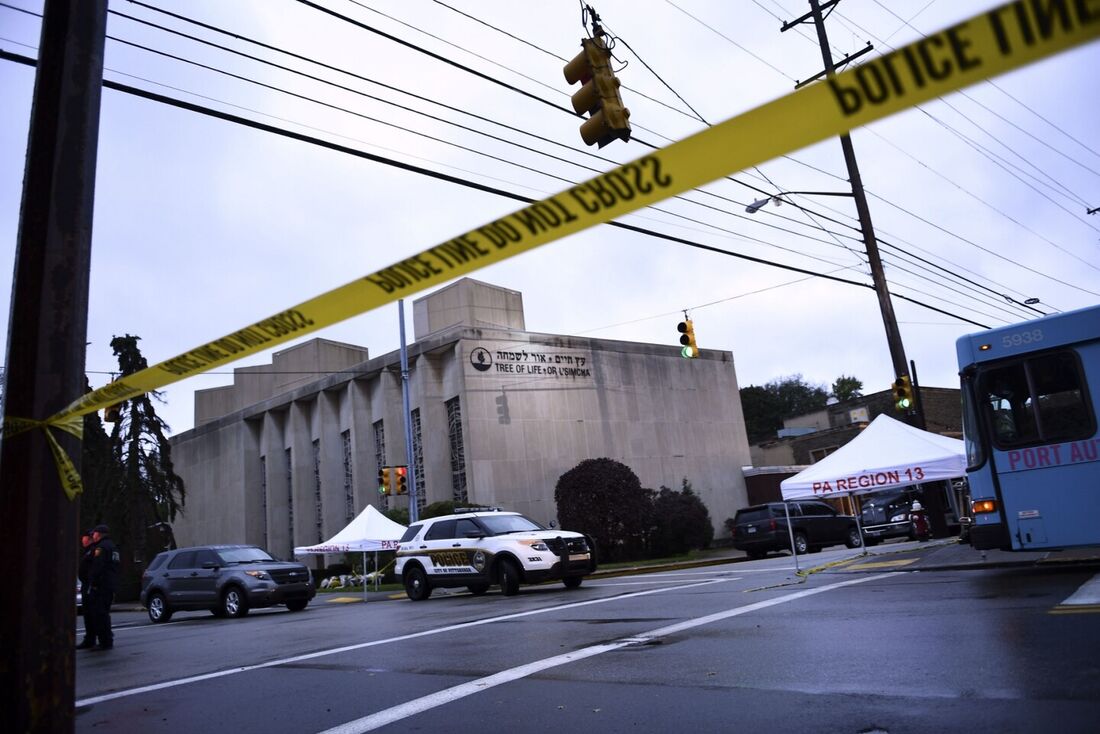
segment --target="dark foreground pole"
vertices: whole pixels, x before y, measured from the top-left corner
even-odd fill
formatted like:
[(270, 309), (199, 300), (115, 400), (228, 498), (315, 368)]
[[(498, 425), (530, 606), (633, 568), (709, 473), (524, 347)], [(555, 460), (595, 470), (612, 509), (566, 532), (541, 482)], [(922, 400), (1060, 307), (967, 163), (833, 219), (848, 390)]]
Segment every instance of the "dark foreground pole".
[[(6, 355), (5, 418), (45, 419), (83, 394), (92, 221), (107, 0), (46, 0), (31, 118)], [(72, 732), (74, 722), (74, 668), (75, 584), (78, 538), (78, 502), (65, 496), (44, 430), (37, 429), (4, 439), (0, 451), (0, 508), (8, 573), (0, 609), (0, 705), (6, 730), (18, 732)], [(58, 443), (80, 465), (80, 441), (56, 430)]]

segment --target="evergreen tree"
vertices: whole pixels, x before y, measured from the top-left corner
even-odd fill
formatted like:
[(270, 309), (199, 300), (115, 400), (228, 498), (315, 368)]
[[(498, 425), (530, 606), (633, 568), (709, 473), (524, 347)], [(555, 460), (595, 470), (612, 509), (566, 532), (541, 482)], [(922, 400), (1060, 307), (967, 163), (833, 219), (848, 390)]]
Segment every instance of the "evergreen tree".
[[(156, 415), (151, 396), (163, 403), (160, 393), (155, 391), (126, 401), (110, 434), (110, 461), (96, 480), (103, 482), (101, 491), (97, 488), (88, 494), (88, 507), (95, 522), (104, 522), (110, 526), (114, 542), (124, 550), (124, 557), (132, 558), (135, 552), (147, 562), (159, 551), (176, 546), (169, 525), (182, 510), (185, 500), (185, 487), (182, 479), (175, 474), (171, 458), (171, 447), (165, 433), (170, 427)], [(111, 344), (123, 378), (148, 366), (137, 345), (139, 337), (127, 335), (113, 338)], [(118, 598), (134, 593), (141, 568), (124, 563)], [(99, 418), (94, 416), (92, 433), (85, 436), (86, 451), (92, 461), (100, 462), (96, 430)]]

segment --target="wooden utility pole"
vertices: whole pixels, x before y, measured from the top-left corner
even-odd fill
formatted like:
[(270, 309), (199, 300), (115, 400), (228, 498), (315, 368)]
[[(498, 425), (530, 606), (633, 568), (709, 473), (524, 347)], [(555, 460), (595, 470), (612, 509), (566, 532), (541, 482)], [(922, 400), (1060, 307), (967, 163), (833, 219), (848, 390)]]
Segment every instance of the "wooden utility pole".
[[(910, 377), (917, 405), (904, 416), (910, 425), (923, 429), (924, 421), (919, 390), (914, 374), (910, 375), (910, 364), (907, 360), (884, 273), (863, 185), (850, 136), (846, 133), (840, 136), (840, 140), (874, 285), (885, 330), (895, 378)], [(809, 0), (811, 12), (782, 26), (783, 31), (812, 18), (816, 29), (825, 71), (810, 79), (834, 75), (836, 71), (829, 44), (822, 11), (823, 5), (817, 0)], [(946, 537), (947, 531), (944, 516), (945, 508), (936, 484), (931, 491), (924, 491), (925, 503), (936, 537)], [(845, 61), (849, 61), (871, 50), (869, 46), (858, 53), (848, 56)], [(840, 0), (827, 0), (823, 7), (835, 6)]]
[[(887, 336), (888, 345), (895, 377), (908, 376), (908, 365), (877, 246), (877, 241), (874, 231), (863, 185), (850, 136), (846, 133), (840, 136), (841, 144), (859, 220), (874, 286)], [(812, 16), (816, 28), (826, 75), (834, 75), (836, 70), (830, 49), (819, 0), (810, 0), (811, 13), (799, 19), (783, 25), (782, 30), (786, 30)], [(838, 0), (832, 0), (827, 6), (835, 5)]]
[[(107, 6), (107, 0), (46, 0), (44, 11), (29, 134), (6, 357), (5, 418), (46, 419), (84, 393), (87, 313), (95, 176)], [(6, 437), (0, 448), (0, 504), (8, 578), (0, 611), (0, 705), (9, 732), (72, 732), (74, 722), (74, 648), (76, 565), (78, 558), (78, 503), (65, 495), (45, 433), (45, 428)], [(79, 466), (81, 444), (75, 437), (55, 430), (57, 441)]]

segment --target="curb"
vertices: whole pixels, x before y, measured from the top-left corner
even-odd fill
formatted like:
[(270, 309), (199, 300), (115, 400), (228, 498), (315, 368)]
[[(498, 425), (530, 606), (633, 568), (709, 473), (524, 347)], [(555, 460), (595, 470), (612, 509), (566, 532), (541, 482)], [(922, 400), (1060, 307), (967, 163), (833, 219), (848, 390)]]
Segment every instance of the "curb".
[(660, 564), (648, 566), (638, 566), (616, 569), (602, 570), (598, 569), (585, 578), (593, 578), (627, 576), (653, 572), (694, 568), (700, 568), (748, 561), (748, 557), (740, 558), (730, 558), (683, 562), (679, 563)]

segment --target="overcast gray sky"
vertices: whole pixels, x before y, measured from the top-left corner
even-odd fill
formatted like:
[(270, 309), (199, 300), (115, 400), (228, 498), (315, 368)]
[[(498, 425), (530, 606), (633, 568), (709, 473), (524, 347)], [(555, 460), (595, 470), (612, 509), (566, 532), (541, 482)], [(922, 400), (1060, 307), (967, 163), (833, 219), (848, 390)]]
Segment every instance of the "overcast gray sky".
[[(812, 26), (780, 34), (780, 25), (809, 9), (797, 0), (602, 0), (593, 4), (612, 35), (636, 140), (597, 150), (584, 147), (576, 130), (580, 120), (556, 108), (569, 104), (561, 66), (579, 50), (582, 6), (572, 0), (496, 3), (467, 0), (317, 0), (341, 19), (294, 0), (111, 2), (105, 78), (538, 199), (700, 129), (723, 120), (786, 94), (822, 67)], [(94, 387), (104, 385), (117, 365), (108, 344), (114, 334), (134, 333), (152, 365), (520, 208), (511, 200), (107, 89), (103, 91), (86, 361)], [(1084, 212), (1100, 205), (1099, 44), (1094, 43), (855, 131), (852, 135), (892, 291), (968, 320), (995, 327), (1034, 315), (1018, 303), (1036, 297), (1045, 313), (1100, 302), (1100, 216)], [(732, 351), (742, 387), (794, 374), (827, 387), (840, 374), (858, 376), (868, 393), (887, 388), (893, 375), (875, 293), (602, 225), (474, 273), (475, 278), (522, 292), (530, 331), (671, 344), (684, 309), (693, 317), (700, 347)], [(766, 191), (848, 191), (840, 145), (834, 138), (622, 220), (724, 250), (870, 283), (850, 198), (795, 196), (789, 204), (746, 215), (744, 206)], [(872, 42), (877, 55), (993, 6), (985, 0), (843, 0), (826, 24), (836, 58)], [(10, 292), (34, 74), (28, 66), (0, 60), (0, 290)], [(924, 385), (956, 386), (954, 339), (978, 327), (906, 301), (894, 300), (905, 348)], [(390, 305), (314, 334), (367, 347), (377, 356), (398, 347), (397, 305)], [(266, 353), (168, 387), (159, 412), (177, 433), (193, 427), (193, 390), (229, 384), (233, 367), (270, 362)], [(36, 56), (42, 2), (6, 0), (0, 7), (0, 49)], [(525, 96), (364, 28), (358, 22), (529, 93)], [(230, 33), (225, 34), (155, 11), (154, 6)], [(465, 109), (509, 126), (496, 126), (448, 108)]]

